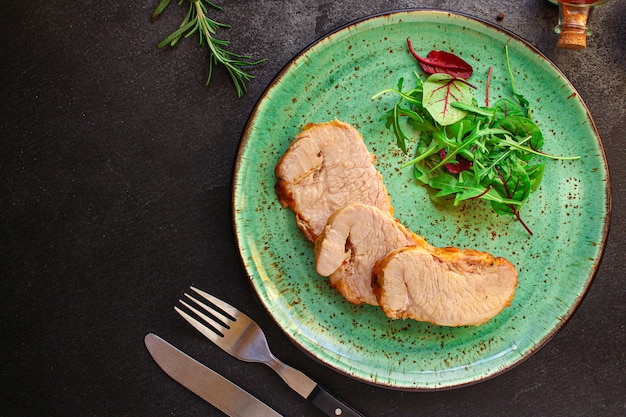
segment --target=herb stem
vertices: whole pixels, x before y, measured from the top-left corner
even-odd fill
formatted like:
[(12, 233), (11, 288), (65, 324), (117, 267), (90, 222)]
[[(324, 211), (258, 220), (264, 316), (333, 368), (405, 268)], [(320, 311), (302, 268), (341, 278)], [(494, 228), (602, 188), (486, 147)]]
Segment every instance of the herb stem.
[(493, 72), (493, 68), (494, 67), (490, 66), (488, 72), (486, 83), (485, 102), (485, 106), (488, 107), (489, 107), (489, 92), (491, 80), (492, 72)]
[[(208, 17), (208, 7), (219, 11), (223, 10), (222, 7), (208, 0), (188, 0), (189, 4), (188, 12), (177, 30), (173, 32), (156, 46), (161, 48), (169, 44), (171, 47), (175, 46), (182, 37), (189, 37), (196, 32), (198, 32), (200, 47), (208, 47), (209, 59), (209, 65), (206, 86), (211, 82), (214, 65), (219, 64), (224, 66), (228, 73), (235, 88), (238, 97), (242, 97), (247, 91), (246, 83), (254, 77), (243, 70), (243, 68), (259, 64), (266, 60), (250, 61), (251, 57), (234, 53), (227, 50), (228, 42), (215, 37), (218, 28), (230, 28), (228, 24), (218, 22)], [(157, 19), (172, 0), (161, 0), (152, 17), (153, 22)], [(183, 0), (178, 4), (182, 4)]]
[(516, 142), (509, 138), (503, 142), (505, 144), (513, 148), (541, 156), (556, 160), (576, 160), (580, 159), (580, 156), (556, 156), (547, 154), (522, 145), (524, 143), (532, 138), (532, 136), (530, 136), (523, 140), (524, 141)]
[(445, 157), (436, 165), (430, 171), (431, 174), (437, 169), (446, 164), (450, 162), (454, 156), (481, 137), (493, 134), (507, 132), (496, 128), (481, 130), (480, 131), (477, 125), (476, 132), (471, 135), (459, 146), (450, 152), (447, 152)]

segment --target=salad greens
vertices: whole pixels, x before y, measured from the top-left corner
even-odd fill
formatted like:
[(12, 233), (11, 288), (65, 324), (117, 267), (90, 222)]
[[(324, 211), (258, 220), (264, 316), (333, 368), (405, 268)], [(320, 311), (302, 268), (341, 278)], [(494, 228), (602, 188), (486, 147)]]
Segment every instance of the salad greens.
[[(372, 98), (391, 92), (399, 97), (397, 103), (382, 116), (387, 128), (392, 131), (401, 150), (407, 155), (407, 143), (417, 141), (414, 158), (402, 167), (413, 166), (416, 180), (430, 188), (429, 193), (431, 200), (436, 203), (457, 205), (466, 200), (481, 199), (489, 201), (495, 213), (514, 216), (532, 236), (532, 232), (521, 218), (520, 210), (532, 192), (536, 191), (542, 179), (545, 167), (544, 159), (576, 159), (580, 157), (561, 157), (548, 155), (540, 151), (545, 141), (540, 129), (530, 118), (531, 109), (528, 100), (516, 92), (507, 49), (506, 62), (510, 80), (512, 99), (502, 98), (489, 107), (488, 102), (491, 68), (487, 82), (486, 105), (481, 107), (472, 96), (473, 86), (460, 76), (435, 69), (421, 67), (429, 74), (425, 80), (416, 71), (417, 86), (403, 91), (404, 78), (400, 78), (396, 89), (385, 89)], [(416, 55), (408, 41), (412, 54)], [(538, 157), (543, 158), (538, 162), (534, 161)]]

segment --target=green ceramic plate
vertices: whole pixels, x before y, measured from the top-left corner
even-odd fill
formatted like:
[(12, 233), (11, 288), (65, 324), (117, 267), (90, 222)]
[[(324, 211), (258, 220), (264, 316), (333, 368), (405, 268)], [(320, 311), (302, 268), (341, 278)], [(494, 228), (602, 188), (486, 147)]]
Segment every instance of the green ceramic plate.
[[(591, 117), (580, 97), (562, 73), (535, 49), (511, 33), (467, 16), (438, 11), (411, 10), (369, 17), (335, 31), (309, 47), (284, 68), (262, 96), (245, 129), (237, 161), (234, 184), (234, 223), (241, 256), (255, 291), (268, 312), (294, 343), (331, 368), (360, 380), (381, 386), (406, 390), (434, 390), (470, 384), (498, 374), (523, 361), (555, 335), (573, 313), (587, 291), (600, 262), (608, 230), (610, 203), (609, 178), (603, 148)], [(519, 270), (519, 285), (511, 306), (481, 327), (443, 327), (412, 321), (390, 320), (375, 306), (352, 306), (329, 286), (327, 279), (315, 274), (313, 248), (298, 229), (292, 211), (281, 208), (274, 192), (274, 166), (305, 123), (331, 121), (334, 117), (352, 124), (361, 131), (392, 197), (397, 219), (435, 245), (473, 248), (508, 258)], [(508, 45), (517, 88), (534, 106), (533, 118), (545, 134), (544, 152), (559, 155), (581, 155), (581, 161), (548, 162), (542, 185), (523, 209), (522, 216), (535, 235), (531, 236), (514, 219), (495, 215), (488, 206), (477, 201), (457, 208), (440, 208), (431, 203), (424, 189), (413, 181), (411, 168), (400, 169), (403, 158), (379, 116), (397, 100), (389, 95), (372, 101), (372, 96), (384, 88), (395, 87), (400, 76), (411, 82), (416, 63), (406, 49), (406, 37), (423, 56), (433, 49), (455, 52), (474, 66), (471, 82), (479, 87), (474, 97), (482, 101), (489, 67), (493, 67), (490, 100), (511, 96), (505, 62), (505, 45)]]

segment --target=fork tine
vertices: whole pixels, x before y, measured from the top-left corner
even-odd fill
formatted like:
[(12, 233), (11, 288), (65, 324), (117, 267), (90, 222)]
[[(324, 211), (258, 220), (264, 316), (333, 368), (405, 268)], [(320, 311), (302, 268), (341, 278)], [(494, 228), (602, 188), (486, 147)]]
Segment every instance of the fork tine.
[(205, 305), (186, 294), (185, 295), (205, 309), (211, 314), (213, 314), (218, 321), (200, 311), (189, 304), (182, 300), (179, 300), (179, 302), (216, 329), (221, 332), (227, 331), (230, 327), (228, 324), (229, 320), (225, 319), (221, 314), (210, 309)]
[(195, 328), (202, 334), (214, 343), (218, 344), (219, 340), (221, 339), (222, 335), (217, 333), (194, 318), (179, 308), (175, 307), (176, 312), (179, 314)]
[(228, 314), (235, 318), (240, 315), (244, 315), (239, 310), (227, 303), (201, 290), (191, 286), (190, 288), (204, 298)]

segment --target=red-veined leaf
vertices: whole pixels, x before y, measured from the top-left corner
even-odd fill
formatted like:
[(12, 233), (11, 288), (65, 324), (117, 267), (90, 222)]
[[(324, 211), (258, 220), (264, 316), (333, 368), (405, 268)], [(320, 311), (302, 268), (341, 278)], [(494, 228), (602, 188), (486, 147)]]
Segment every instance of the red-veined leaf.
[(433, 50), (429, 52), (426, 58), (421, 57), (415, 52), (409, 39), (407, 37), (407, 43), (410, 51), (425, 72), (429, 74), (442, 73), (448, 74), (456, 78), (469, 79), (473, 72), (472, 66), (459, 57), (451, 53), (443, 51), (437, 51)]
[[(472, 162), (468, 160), (460, 155), (456, 155), (456, 161), (453, 163), (449, 163), (445, 164), (446, 169), (452, 174), (458, 174), (464, 171), (472, 168)], [(445, 149), (441, 149), (439, 153), (442, 160), (446, 157), (446, 153)]]
[(451, 106), (451, 103), (458, 102), (471, 105), (472, 99), (470, 88), (464, 80), (452, 77), (448, 74), (440, 73), (430, 75), (423, 85), (423, 106), (440, 125), (445, 126), (458, 122), (466, 116), (467, 112), (461, 109)]
[[(499, 193), (506, 196), (508, 198), (522, 203), (526, 201), (531, 191), (532, 184), (527, 173), (520, 162), (511, 162), (510, 166), (495, 167), (499, 178), (491, 184), (497, 189), (500, 188)], [(520, 207), (516, 205), (504, 204), (492, 201), (492, 207), (497, 214), (513, 214), (531, 236), (534, 234), (522, 219), (519, 210)]]

